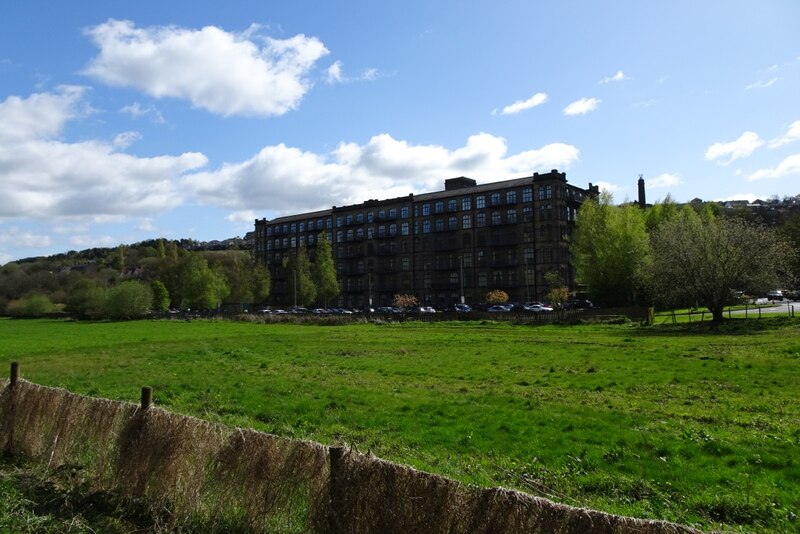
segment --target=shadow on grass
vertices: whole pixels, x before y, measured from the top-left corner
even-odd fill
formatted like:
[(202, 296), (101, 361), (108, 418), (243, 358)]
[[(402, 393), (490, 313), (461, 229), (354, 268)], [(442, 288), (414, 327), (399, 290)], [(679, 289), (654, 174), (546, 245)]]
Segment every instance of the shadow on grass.
[[(708, 321), (687, 323), (654, 325), (641, 327), (636, 330), (638, 335), (646, 336), (651, 335), (684, 335), (688, 334), (695, 335), (701, 334), (718, 335), (744, 335), (800, 327), (800, 319), (787, 317), (763, 317), (759, 319), (726, 318), (719, 322)], [(624, 333), (629, 336), (630, 331)]]

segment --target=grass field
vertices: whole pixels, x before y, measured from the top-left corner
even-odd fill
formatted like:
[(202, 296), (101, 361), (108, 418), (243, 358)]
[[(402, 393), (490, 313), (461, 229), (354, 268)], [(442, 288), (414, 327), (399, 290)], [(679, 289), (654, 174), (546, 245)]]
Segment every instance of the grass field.
[(703, 527), (749, 531), (792, 531), (800, 527), (800, 340), (800, 321), (777, 317), (758, 321), (732, 321), (718, 328), (707, 324), (647, 327), (626, 325), (558, 326), (520, 326), (489, 322), (366, 324), (333, 326), (196, 321), (147, 321), (116, 323), (0, 320), (0, 365), (20, 361), (22, 377), (40, 384), (65, 387), (79, 393), (137, 402), (141, 385), (153, 386), (156, 403), (173, 411), (286, 436), (354, 445), (361, 451), (479, 485), (512, 487), (570, 504), (641, 517), (666, 519)]

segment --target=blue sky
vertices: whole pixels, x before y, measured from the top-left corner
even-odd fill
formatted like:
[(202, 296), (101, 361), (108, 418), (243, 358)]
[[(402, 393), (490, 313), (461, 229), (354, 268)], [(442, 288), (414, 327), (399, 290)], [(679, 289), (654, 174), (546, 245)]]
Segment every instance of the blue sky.
[(729, 1), (496, 1), (317, 2), (303, 1), (151, 2), (0, 0), (0, 261), (162, 237), (207, 240), (243, 235), (253, 227), (253, 219), (441, 189), (445, 178), (465, 175), (486, 183), (558, 168), (576, 185), (600, 184), (621, 201), (634, 198), (639, 173), (647, 180), (649, 202), (670, 196), (679, 201), (780, 196), (800, 194), (800, 3), (793, 0)]

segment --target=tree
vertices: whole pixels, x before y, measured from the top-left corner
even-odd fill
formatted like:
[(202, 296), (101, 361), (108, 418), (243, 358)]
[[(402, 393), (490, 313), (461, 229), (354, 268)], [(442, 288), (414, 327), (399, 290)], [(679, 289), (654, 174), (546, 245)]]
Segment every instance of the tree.
[(412, 295), (406, 294), (398, 294), (393, 296), (393, 306), (401, 308), (410, 308), (414, 307), (418, 305), (418, 301), (416, 297)]
[(269, 270), (263, 264), (257, 264), (253, 266), (252, 274), (252, 278), (254, 302), (258, 303), (265, 302), (269, 296), (271, 291), (271, 278)]
[(159, 280), (155, 280), (151, 282), (152, 300), (152, 309), (155, 311), (165, 311), (169, 308), (170, 302), (170, 298), (169, 293), (165, 285)]
[(556, 307), (562, 307), (569, 299), (569, 290), (564, 282), (563, 278), (558, 271), (550, 271), (544, 274), (545, 281), (549, 288), (546, 298), (550, 304)]
[(650, 254), (650, 243), (644, 220), (644, 211), (633, 205), (614, 206), (611, 194), (603, 191), (598, 199), (592, 199), (585, 202), (580, 209), (577, 217), (574, 238), (571, 244), (571, 257), (576, 270), (576, 278), (586, 284), (594, 299), (608, 306), (633, 304), (636, 300), (637, 290), (635, 274), (647, 260)]
[(652, 262), (647, 269), (658, 301), (663, 304), (672, 305), (696, 302), (705, 306), (711, 311), (714, 321), (722, 321), (724, 307), (736, 303), (734, 291), (743, 291), (750, 294), (761, 294), (769, 289), (779, 287), (782, 276), (790, 274), (782, 271), (790, 258), (790, 248), (773, 230), (738, 218), (703, 219), (697, 216), (692, 217), (684, 213), (681, 217), (664, 223), (654, 232)]
[(322, 302), (327, 307), (330, 300), (336, 298), (340, 293), (340, 289), (333, 257), (332, 248), (330, 243), (327, 239), (325, 233), (320, 233), (318, 239), (315, 260), (313, 264), (312, 274), (316, 286), (317, 296)]
[(66, 311), (78, 318), (98, 318), (104, 315), (105, 311), (106, 297), (106, 288), (98, 284), (95, 280), (88, 278), (80, 278), (70, 290), (67, 298)]
[(200, 255), (195, 253), (186, 255), (181, 267), (181, 288), (182, 306), (191, 309), (214, 309), (219, 307), (229, 291), (224, 275), (220, 271), (211, 269), (206, 260)]
[(7, 306), (7, 313), (13, 317), (40, 317), (53, 311), (54, 307), (50, 300), (46, 295), (38, 294), (34, 294), (18, 300), (10, 301)]
[(287, 263), (289, 278), (289, 295), (293, 300), (293, 305), (308, 306), (315, 300), (317, 292), (311, 272), (311, 266), (305, 246), (301, 245), (296, 249), (295, 254), (291, 257)]
[(120, 283), (109, 289), (107, 293), (106, 304), (106, 313), (107, 317), (117, 320), (126, 320), (144, 317), (151, 309), (153, 298), (153, 293), (149, 285), (139, 281), (133, 280), (128, 280)]
[(487, 303), (494, 305), (498, 304), (502, 304), (506, 303), (509, 299), (508, 295), (504, 290), (495, 289), (488, 292), (485, 298)]

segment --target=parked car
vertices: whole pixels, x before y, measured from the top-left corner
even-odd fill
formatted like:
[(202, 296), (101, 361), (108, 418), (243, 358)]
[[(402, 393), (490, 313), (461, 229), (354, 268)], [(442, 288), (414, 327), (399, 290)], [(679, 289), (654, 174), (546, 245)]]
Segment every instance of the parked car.
[(592, 302), (588, 300), (584, 299), (570, 299), (566, 304), (566, 309), (591, 309), (595, 307)]
[(776, 300), (783, 301), (784, 299), (784, 295), (782, 290), (772, 290), (767, 293), (767, 298), (770, 300)]
[(418, 307), (414, 307), (411, 311), (415, 313), (435, 313), (436, 311), (433, 307), (429, 306), (416, 306)]
[(487, 310), (488, 312), (493, 313), (506, 313), (510, 311), (511, 311), (512, 307), (511, 305), (491, 305)]
[(465, 304), (455, 304), (454, 307), (454, 311), (458, 313), (465, 313), (470, 312), (473, 310), (472, 309), (469, 305)]
[(536, 313), (550, 312), (554, 311), (552, 307), (537, 303), (533, 304), (529, 304), (524, 306), (525, 311)]

